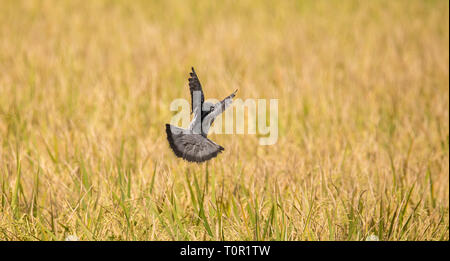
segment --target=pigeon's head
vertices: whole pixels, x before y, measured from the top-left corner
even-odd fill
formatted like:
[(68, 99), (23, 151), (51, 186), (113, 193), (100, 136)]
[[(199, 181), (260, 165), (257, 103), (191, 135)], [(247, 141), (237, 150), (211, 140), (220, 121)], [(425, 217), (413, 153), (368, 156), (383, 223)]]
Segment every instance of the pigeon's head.
[(204, 105), (204, 112), (209, 113), (213, 111), (214, 109), (214, 104), (213, 104), (209, 102), (205, 102)]

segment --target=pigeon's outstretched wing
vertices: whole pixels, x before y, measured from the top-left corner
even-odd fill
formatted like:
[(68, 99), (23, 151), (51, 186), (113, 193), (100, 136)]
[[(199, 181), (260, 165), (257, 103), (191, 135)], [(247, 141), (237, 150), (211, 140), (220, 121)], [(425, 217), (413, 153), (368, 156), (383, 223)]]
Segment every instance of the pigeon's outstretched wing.
[(169, 124), (166, 124), (166, 128), (167, 138), (169, 142), (171, 148), (174, 152), (176, 156), (184, 159), (191, 162), (196, 162), (198, 163), (203, 162), (215, 157), (224, 150), (224, 148), (199, 134), (186, 133), (180, 132), (172, 132), (172, 127), (175, 130), (180, 128), (178, 128)]
[(215, 118), (228, 108), (232, 103), (232, 99), (235, 97), (237, 90), (234, 91), (234, 92), (225, 98), (221, 101), (215, 104), (213, 110), (205, 116), (203, 120), (202, 121), (203, 127), (202, 125), (203, 131), (203, 132), (207, 134), (210, 126), (211, 126)]
[[(189, 82), (189, 86), (191, 97), (191, 114), (195, 110), (194, 106), (199, 107), (199, 112), (201, 112), (202, 106), (204, 102), (204, 96), (201, 84), (195, 71), (193, 67), (192, 66), (192, 71), (190, 74)], [(196, 97), (198, 97), (199, 96), (194, 96), (194, 92), (195, 93), (200, 95), (200, 104), (198, 104), (198, 101), (194, 102)]]

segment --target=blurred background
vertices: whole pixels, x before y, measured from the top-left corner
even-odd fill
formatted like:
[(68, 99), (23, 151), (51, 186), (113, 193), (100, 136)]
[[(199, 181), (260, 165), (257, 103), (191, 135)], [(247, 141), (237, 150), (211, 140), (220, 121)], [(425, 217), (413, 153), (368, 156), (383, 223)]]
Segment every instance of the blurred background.
[[(59, 240), (74, 234), (83, 240), (363, 240), (371, 234), (385, 240), (448, 240), (449, 204), (449, 1), (193, 1), (22, 1), (0, 0), (0, 240)], [(174, 114), (168, 108), (175, 98), (189, 98), (187, 80), (191, 66), (195, 66), (207, 98), (222, 98), (238, 88), (238, 98), (279, 99), (279, 137), (276, 146), (258, 146), (258, 135), (212, 135), (212, 139), (225, 148), (225, 152), (205, 165), (189, 164), (175, 157), (167, 144), (164, 128)]]

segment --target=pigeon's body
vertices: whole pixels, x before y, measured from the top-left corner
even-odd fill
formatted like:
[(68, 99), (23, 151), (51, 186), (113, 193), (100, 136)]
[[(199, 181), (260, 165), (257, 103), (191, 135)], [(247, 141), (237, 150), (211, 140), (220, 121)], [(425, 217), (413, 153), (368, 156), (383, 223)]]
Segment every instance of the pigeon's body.
[(194, 117), (187, 130), (166, 123), (166, 131), (169, 144), (176, 156), (191, 162), (203, 162), (215, 157), (225, 149), (223, 147), (215, 143), (207, 138), (208, 131), (214, 120), (220, 114), (232, 103), (232, 99), (235, 95), (236, 91), (217, 104), (215, 104), (204, 102), (204, 96), (200, 82), (193, 68), (190, 74), (189, 85), (191, 96), (191, 107)]

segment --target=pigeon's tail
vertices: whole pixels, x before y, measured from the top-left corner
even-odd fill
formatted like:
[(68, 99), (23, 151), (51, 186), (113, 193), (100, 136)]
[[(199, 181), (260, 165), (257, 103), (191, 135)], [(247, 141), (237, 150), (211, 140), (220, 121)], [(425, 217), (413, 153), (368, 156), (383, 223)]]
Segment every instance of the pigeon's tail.
[(175, 140), (178, 139), (178, 138), (180, 134), (176, 134), (172, 132), (171, 128), (175, 126), (168, 124), (166, 124), (166, 129), (167, 139), (172, 150), (175, 154), (178, 157), (182, 157), (183, 154), (178, 148)]
[(169, 124), (166, 124), (166, 128), (167, 138), (170, 146), (176, 156), (184, 159), (190, 162), (195, 162), (199, 163), (204, 162), (211, 159), (215, 157), (225, 149), (223, 147), (206, 138), (199, 134), (195, 134), (183, 132), (185, 130)]

